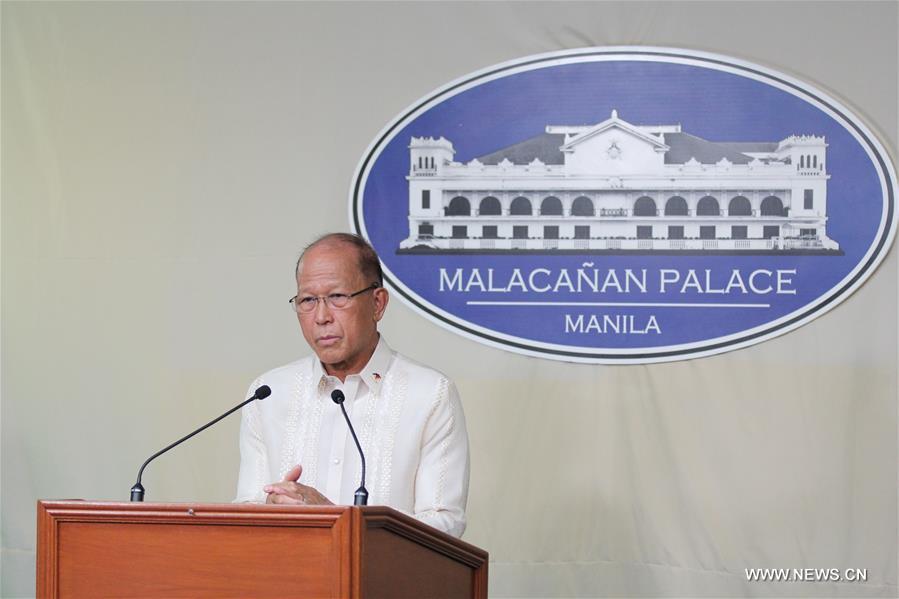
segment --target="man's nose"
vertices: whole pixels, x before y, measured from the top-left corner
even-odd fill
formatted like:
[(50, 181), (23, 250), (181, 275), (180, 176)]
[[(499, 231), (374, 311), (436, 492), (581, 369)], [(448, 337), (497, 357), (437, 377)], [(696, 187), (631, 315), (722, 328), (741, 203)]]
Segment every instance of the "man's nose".
[(317, 323), (326, 323), (332, 321), (332, 314), (330, 305), (328, 303), (327, 299), (323, 298), (319, 298), (316, 303), (314, 311), (314, 318)]

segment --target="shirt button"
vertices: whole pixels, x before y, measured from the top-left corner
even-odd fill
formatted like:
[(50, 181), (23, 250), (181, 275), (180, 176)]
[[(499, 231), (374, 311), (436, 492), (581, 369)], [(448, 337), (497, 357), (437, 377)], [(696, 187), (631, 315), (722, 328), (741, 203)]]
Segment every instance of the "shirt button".
[(333, 464), (337, 465), (340, 464), (340, 458), (333, 458)]

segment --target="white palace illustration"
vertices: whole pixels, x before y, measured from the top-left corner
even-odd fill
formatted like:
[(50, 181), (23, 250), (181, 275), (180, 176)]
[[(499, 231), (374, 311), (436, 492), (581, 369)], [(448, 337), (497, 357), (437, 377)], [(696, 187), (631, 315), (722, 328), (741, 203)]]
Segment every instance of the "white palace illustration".
[(400, 252), (599, 251), (819, 252), (840, 253), (838, 244), (827, 236), (827, 182), (825, 138), (812, 135), (794, 135), (775, 142), (712, 142), (682, 131), (680, 125), (633, 125), (612, 112), (610, 118), (591, 126), (546, 126), (545, 133), (464, 163), (455, 162), (453, 142), (444, 138), (412, 137), (409, 147), (409, 237), (400, 243)]

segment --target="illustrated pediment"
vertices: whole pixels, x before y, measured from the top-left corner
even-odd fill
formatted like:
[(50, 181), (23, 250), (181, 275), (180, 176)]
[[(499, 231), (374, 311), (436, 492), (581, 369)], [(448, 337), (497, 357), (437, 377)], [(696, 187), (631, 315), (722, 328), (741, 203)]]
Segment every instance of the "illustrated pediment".
[(564, 153), (573, 152), (579, 145), (602, 136), (606, 133), (612, 131), (619, 131), (627, 135), (632, 136), (648, 144), (656, 151), (662, 153), (671, 149), (665, 144), (663, 139), (642, 130), (619, 118), (617, 112), (613, 110), (610, 118), (601, 122), (584, 132), (572, 138), (559, 149)]

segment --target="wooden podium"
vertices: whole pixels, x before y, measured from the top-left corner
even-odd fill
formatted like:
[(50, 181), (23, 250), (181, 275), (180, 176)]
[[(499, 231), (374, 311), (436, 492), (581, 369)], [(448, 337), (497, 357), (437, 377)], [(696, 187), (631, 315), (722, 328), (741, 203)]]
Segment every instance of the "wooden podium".
[(37, 574), (37, 597), (146, 597), (158, 598), (199, 597), (267, 597), (430, 598), (487, 597), (488, 553), (389, 508), (337, 506), (304, 507), (240, 504), (190, 504), (106, 503), (79, 501), (38, 501)]

